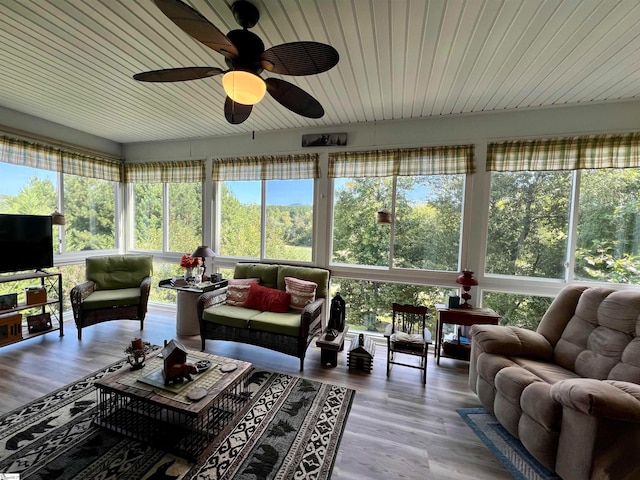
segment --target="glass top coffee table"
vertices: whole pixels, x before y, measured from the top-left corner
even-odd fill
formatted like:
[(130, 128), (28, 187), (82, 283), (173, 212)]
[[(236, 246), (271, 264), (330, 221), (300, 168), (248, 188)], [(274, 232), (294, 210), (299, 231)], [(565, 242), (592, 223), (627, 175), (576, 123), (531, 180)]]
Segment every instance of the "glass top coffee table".
[(144, 368), (133, 371), (126, 367), (95, 382), (98, 398), (98, 404), (95, 423), (103, 427), (195, 461), (200, 461), (206, 457), (214, 446), (213, 440), (232, 422), (247, 403), (248, 398), (246, 380), (251, 369), (251, 363), (226, 358), (195, 351), (188, 351), (188, 362), (210, 361), (211, 366), (200, 373), (191, 375), (194, 380), (164, 387), (162, 380), (163, 359), (154, 355), (147, 359)]

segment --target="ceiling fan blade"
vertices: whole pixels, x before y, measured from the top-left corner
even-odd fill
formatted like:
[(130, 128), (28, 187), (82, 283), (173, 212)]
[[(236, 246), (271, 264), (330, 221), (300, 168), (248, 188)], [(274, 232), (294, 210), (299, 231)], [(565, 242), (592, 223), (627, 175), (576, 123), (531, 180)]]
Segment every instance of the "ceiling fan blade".
[(138, 81), (147, 82), (176, 82), (192, 80), (210, 77), (223, 73), (222, 69), (215, 67), (187, 67), (183, 68), (163, 69), (139, 73), (134, 75), (133, 78)]
[(231, 41), (223, 33), (196, 10), (179, 0), (153, 0), (159, 9), (171, 20), (185, 32), (208, 47), (220, 53), (226, 57), (232, 59), (237, 57), (238, 51)]
[(317, 74), (328, 70), (337, 64), (339, 60), (339, 55), (336, 49), (329, 45), (317, 42), (303, 41), (277, 45), (266, 50), (261, 56), (261, 66), (266, 70), (274, 73), (298, 76)]
[(321, 118), (324, 114), (324, 109), (318, 101), (308, 93), (296, 86), (286, 81), (275, 78), (266, 79), (267, 90), (273, 98), (286, 108), (300, 115), (311, 118)]
[(240, 124), (249, 118), (252, 110), (252, 105), (247, 105), (241, 104), (234, 102), (231, 98), (227, 96), (225, 103), (224, 108), (225, 117), (229, 123), (234, 124)]

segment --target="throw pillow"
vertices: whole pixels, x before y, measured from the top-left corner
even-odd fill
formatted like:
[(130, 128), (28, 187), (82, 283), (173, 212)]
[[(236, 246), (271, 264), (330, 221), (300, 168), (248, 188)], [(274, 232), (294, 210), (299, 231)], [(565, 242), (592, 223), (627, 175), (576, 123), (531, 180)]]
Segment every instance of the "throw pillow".
[(285, 277), (286, 292), (291, 293), (291, 300), (290, 309), (301, 313), (305, 306), (314, 301), (316, 296), (316, 292), (318, 285), (314, 282), (303, 280), (293, 277)]
[(244, 306), (247, 308), (278, 313), (284, 313), (288, 311), (289, 305), (291, 300), (291, 296), (289, 293), (276, 289), (264, 287), (257, 284), (252, 284), (250, 286), (248, 295)]
[(226, 304), (232, 306), (244, 306), (251, 284), (258, 284), (260, 280), (259, 278), (249, 278), (247, 279), (229, 279), (228, 284)]

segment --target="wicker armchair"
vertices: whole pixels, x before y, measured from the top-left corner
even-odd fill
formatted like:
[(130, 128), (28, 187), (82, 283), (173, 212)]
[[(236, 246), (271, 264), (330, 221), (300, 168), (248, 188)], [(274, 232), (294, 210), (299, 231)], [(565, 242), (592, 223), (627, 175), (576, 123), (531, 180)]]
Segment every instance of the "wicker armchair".
[(152, 256), (132, 255), (113, 255), (115, 256), (93, 257), (86, 259), (86, 282), (76, 286), (70, 292), (71, 302), (74, 318), (78, 332), (78, 339), (81, 340), (84, 327), (111, 320), (127, 319), (140, 321), (140, 329), (142, 330), (147, 307), (151, 284)]

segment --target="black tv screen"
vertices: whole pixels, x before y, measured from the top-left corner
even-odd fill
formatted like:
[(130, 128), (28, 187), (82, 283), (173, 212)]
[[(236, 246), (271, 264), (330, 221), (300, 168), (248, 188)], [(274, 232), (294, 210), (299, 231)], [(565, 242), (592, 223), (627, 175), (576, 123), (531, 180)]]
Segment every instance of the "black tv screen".
[(53, 266), (52, 216), (0, 214), (0, 273), (12, 272), (28, 270), (39, 270)]

